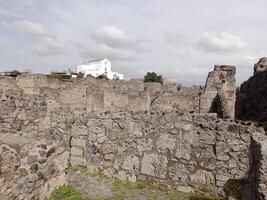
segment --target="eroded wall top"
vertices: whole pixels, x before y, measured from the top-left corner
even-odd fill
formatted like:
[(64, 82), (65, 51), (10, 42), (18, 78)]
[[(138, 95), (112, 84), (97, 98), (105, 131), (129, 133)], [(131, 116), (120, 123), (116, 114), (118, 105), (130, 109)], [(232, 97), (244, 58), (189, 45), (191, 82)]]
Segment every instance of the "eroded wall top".
[(264, 57), (260, 59), (259, 62), (254, 65), (254, 74), (256, 74), (267, 70), (267, 57)]

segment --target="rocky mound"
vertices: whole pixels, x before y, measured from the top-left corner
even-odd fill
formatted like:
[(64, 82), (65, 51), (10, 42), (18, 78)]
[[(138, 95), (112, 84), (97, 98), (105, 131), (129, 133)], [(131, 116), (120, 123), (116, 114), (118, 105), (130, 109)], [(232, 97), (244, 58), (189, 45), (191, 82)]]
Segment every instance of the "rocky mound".
[(240, 89), (237, 94), (236, 111), (236, 115), (237, 119), (244, 120), (249, 120), (258, 122), (260, 126), (261, 125), (265, 126), (266, 129), (267, 127), (267, 71), (263, 71), (259, 73), (257, 73), (248, 80), (241, 85)]

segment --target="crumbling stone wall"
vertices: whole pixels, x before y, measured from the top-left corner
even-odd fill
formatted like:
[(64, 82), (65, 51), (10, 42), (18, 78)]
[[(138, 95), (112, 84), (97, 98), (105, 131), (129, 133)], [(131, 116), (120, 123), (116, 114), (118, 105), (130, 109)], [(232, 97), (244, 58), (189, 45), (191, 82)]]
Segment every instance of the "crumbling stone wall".
[(244, 200), (256, 199), (259, 200), (266, 200), (267, 198), (267, 179), (266, 175), (267, 171), (267, 137), (264, 135), (257, 133), (256, 133), (251, 136), (252, 137), (252, 141), (250, 147), (251, 151), (250, 152), (250, 166), (248, 176), (246, 180), (246, 184), (242, 198)]
[[(91, 172), (100, 172), (106, 175), (128, 181), (147, 180), (162, 182), (184, 191), (201, 190), (207, 189), (223, 195), (223, 188), (228, 179), (242, 178), (246, 175), (249, 166), (248, 155), (250, 140), (250, 133), (258, 130), (252, 125), (242, 125), (227, 120), (217, 119), (216, 115), (212, 114), (199, 115), (180, 112), (154, 112), (141, 111), (137, 112), (97, 113), (81, 111), (48, 110), (40, 96), (32, 105), (30, 99), (24, 99), (17, 103), (20, 107), (14, 111), (2, 116), (0, 125), (1, 157), (1, 171), (15, 175), (9, 179), (2, 172), (0, 177), (3, 188), (0, 194), (7, 199), (21, 199), (42, 198), (58, 185), (66, 183), (66, 168), (71, 165), (87, 167)], [(9, 101), (1, 101), (2, 105)], [(14, 126), (13, 122), (20, 122)], [(23, 176), (18, 175), (23, 171)], [(4, 153), (9, 151), (14, 153)], [(16, 157), (11, 159), (11, 155)]]
[(228, 118), (235, 119), (235, 111), (236, 89), (236, 85), (235, 76), (236, 70), (234, 66), (217, 65), (214, 67), (214, 71), (210, 72), (206, 81), (206, 84), (201, 93), (200, 98), (200, 113), (206, 113), (211, 112), (218, 113), (219, 116), (223, 118)]
[(57, 186), (65, 183), (66, 179), (65, 171), (68, 166), (69, 153), (59, 141), (51, 140), (43, 140), (45, 139), (38, 140), (31, 138), (17, 135), (0, 133), (0, 182), (1, 186), (0, 191), (0, 196), (2, 200), (20, 200), (39, 199), (44, 200), (55, 188)]
[(41, 97), (48, 104), (49, 108), (71, 110), (84, 110), (96, 112), (102, 112), (109, 111), (113, 112), (124, 111), (137, 111), (162, 110), (169, 111), (175, 109), (190, 112), (198, 112), (199, 98), (199, 87), (183, 87), (179, 85), (171, 83), (164, 85), (157, 83), (145, 83), (141, 81), (134, 80), (126, 81), (97, 80), (92, 78), (88, 78), (80, 81), (66, 82), (51, 78), (44, 75), (23, 75), (16, 78), (6, 77), (1, 77), (0, 82), (0, 91), (5, 95), (12, 91), (20, 92), (24, 96), (32, 96), (32, 98)]
[(245, 177), (248, 170), (248, 148), (250, 141), (250, 132), (255, 131), (254, 127), (245, 126), (218, 119), (213, 115), (194, 115), (179, 113), (144, 113), (122, 113), (97, 115), (89, 114), (88, 120), (83, 121), (75, 120), (71, 127), (71, 141), (70, 164), (84, 166), (95, 172), (100, 171), (106, 175), (133, 182), (137, 180), (150, 180), (164, 182), (185, 191), (200, 190), (205, 188), (217, 193), (223, 193), (223, 187), (228, 179), (237, 179)]
[(35, 94), (39, 94), (39, 88), (47, 86), (47, 77), (43, 75), (39, 75), (35, 74), (36, 75), (25, 75), (17, 76), (16, 79), (16, 83), (18, 87), (18, 88), (22, 89), (25, 94), (30, 94), (34, 95)]

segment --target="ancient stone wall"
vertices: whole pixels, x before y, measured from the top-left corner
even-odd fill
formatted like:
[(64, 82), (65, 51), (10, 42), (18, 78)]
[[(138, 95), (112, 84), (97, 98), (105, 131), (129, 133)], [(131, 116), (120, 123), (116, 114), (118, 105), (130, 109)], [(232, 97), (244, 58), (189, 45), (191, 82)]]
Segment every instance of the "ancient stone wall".
[(14, 91), (21, 93), (24, 96), (32, 96), (32, 98), (41, 97), (47, 103), (49, 107), (54, 109), (77, 110), (84, 110), (96, 112), (102, 112), (109, 111), (113, 112), (124, 111), (136, 111), (163, 110), (167, 111), (174, 110), (181, 110), (189, 112), (198, 112), (199, 98), (199, 87), (184, 87), (172, 83), (164, 85), (157, 83), (145, 83), (142, 81), (133, 80), (127, 81), (117, 81), (99, 80), (88, 78), (80, 81), (66, 82), (51, 78), (44, 75), (23, 75), (16, 78), (4, 77), (0, 78), (0, 93), (5, 96)]
[(210, 72), (206, 81), (206, 84), (200, 96), (200, 113), (206, 113), (211, 112), (218, 113), (219, 116), (223, 118), (228, 118), (235, 119), (235, 111), (236, 89), (236, 85), (235, 76), (236, 70), (234, 66), (217, 65), (214, 67), (214, 71)]
[(246, 184), (242, 198), (244, 200), (256, 199), (259, 200), (266, 200), (267, 198), (267, 179), (266, 175), (267, 171), (267, 137), (264, 135), (257, 133), (256, 133), (252, 135), (252, 141), (250, 147), (250, 163), (248, 176), (246, 180)]
[(1, 186), (0, 191), (0, 196), (2, 200), (22, 200), (39, 199), (43, 200), (50, 195), (56, 186), (60, 185), (66, 181), (66, 177), (65, 172), (68, 166), (69, 153), (66, 149), (64, 145), (60, 144), (60, 141), (53, 140), (37, 139), (15, 135), (8, 133), (4, 135), (1, 131), (0, 138), (0, 182)]
[(254, 127), (244, 126), (231, 122), (225, 121), (218, 119), (213, 115), (193, 115), (173, 112), (171, 113), (144, 113), (122, 113), (95, 115), (89, 114), (88, 120), (75, 120), (70, 129), (71, 139), (70, 164), (84, 166), (95, 172), (101, 172), (108, 176), (116, 177), (123, 180), (134, 182), (137, 180), (150, 180), (163, 182), (176, 187), (182, 190), (189, 191), (207, 189), (216, 193), (223, 193), (223, 185), (230, 179), (240, 179), (246, 176), (248, 169), (248, 152), (250, 140), (250, 132), (255, 131)]
[(49, 109), (42, 96), (34, 98), (30, 95), (17, 99), (14, 95), (1, 102), (2, 110), (0, 128), (1, 154), (0, 152), (1, 173), (0, 178), (2, 187), (0, 195), (7, 199), (28, 199), (40, 197), (41, 199), (58, 185), (66, 183), (66, 168), (71, 165), (87, 167), (90, 172), (99, 172), (109, 176), (132, 182), (139, 180), (147, 180), (165, 183), (184, 191), (201, 190), (208, 190), (220, 194), (224, 193), (224, 184), (230, 179), (239, 179), (246, 176), (249, 166), (249, 155), (250, 133), (258, 131), (252, 124), (242, 125), (227, 120), (217, 119), (216, 114), (207, 114), (203, 115), (178, 112), (159, 112), (151, 111), (104, 113), (96, 113), (85, 111), (71, 111)]

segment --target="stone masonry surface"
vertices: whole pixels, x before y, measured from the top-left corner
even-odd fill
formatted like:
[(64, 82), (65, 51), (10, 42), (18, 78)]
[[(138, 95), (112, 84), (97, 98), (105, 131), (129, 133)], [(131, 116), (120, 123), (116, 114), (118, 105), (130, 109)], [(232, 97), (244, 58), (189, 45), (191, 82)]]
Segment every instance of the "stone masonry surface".
[[(85, 167), (93, 173), (100, 172), (108, 176), (131, 182), (139, 180), (147, 180), (165, 183), (182, 190), (189, 191), (208, 190), (223, 195), (223, 187), (228, 179), (238, 179), (246, 177), (249, 167), (249, 146), (252, 132), (260, 131), (251, 124), (243, 125), (227, 120), (217, 119), (216, 114), (207, 114), (203, 115), (178, 112), (153, 112), (141, 111), (137, 112), (95, 113), (84, 111), (63, 112), (57, 111), (44, 112), (41, 101), (39, 105), (30, 105), (32, 111), (27, 113), (27, 104), (19, 111), (15, 109), (2, 117), (0, 140), (1, 180), (1, 189), (0, 196), (4, 199), (44, 199), (57, 186), (66, 183), (66, 169), (71, 165)], [(20, 105), (23, 101), (16, 104)]]

